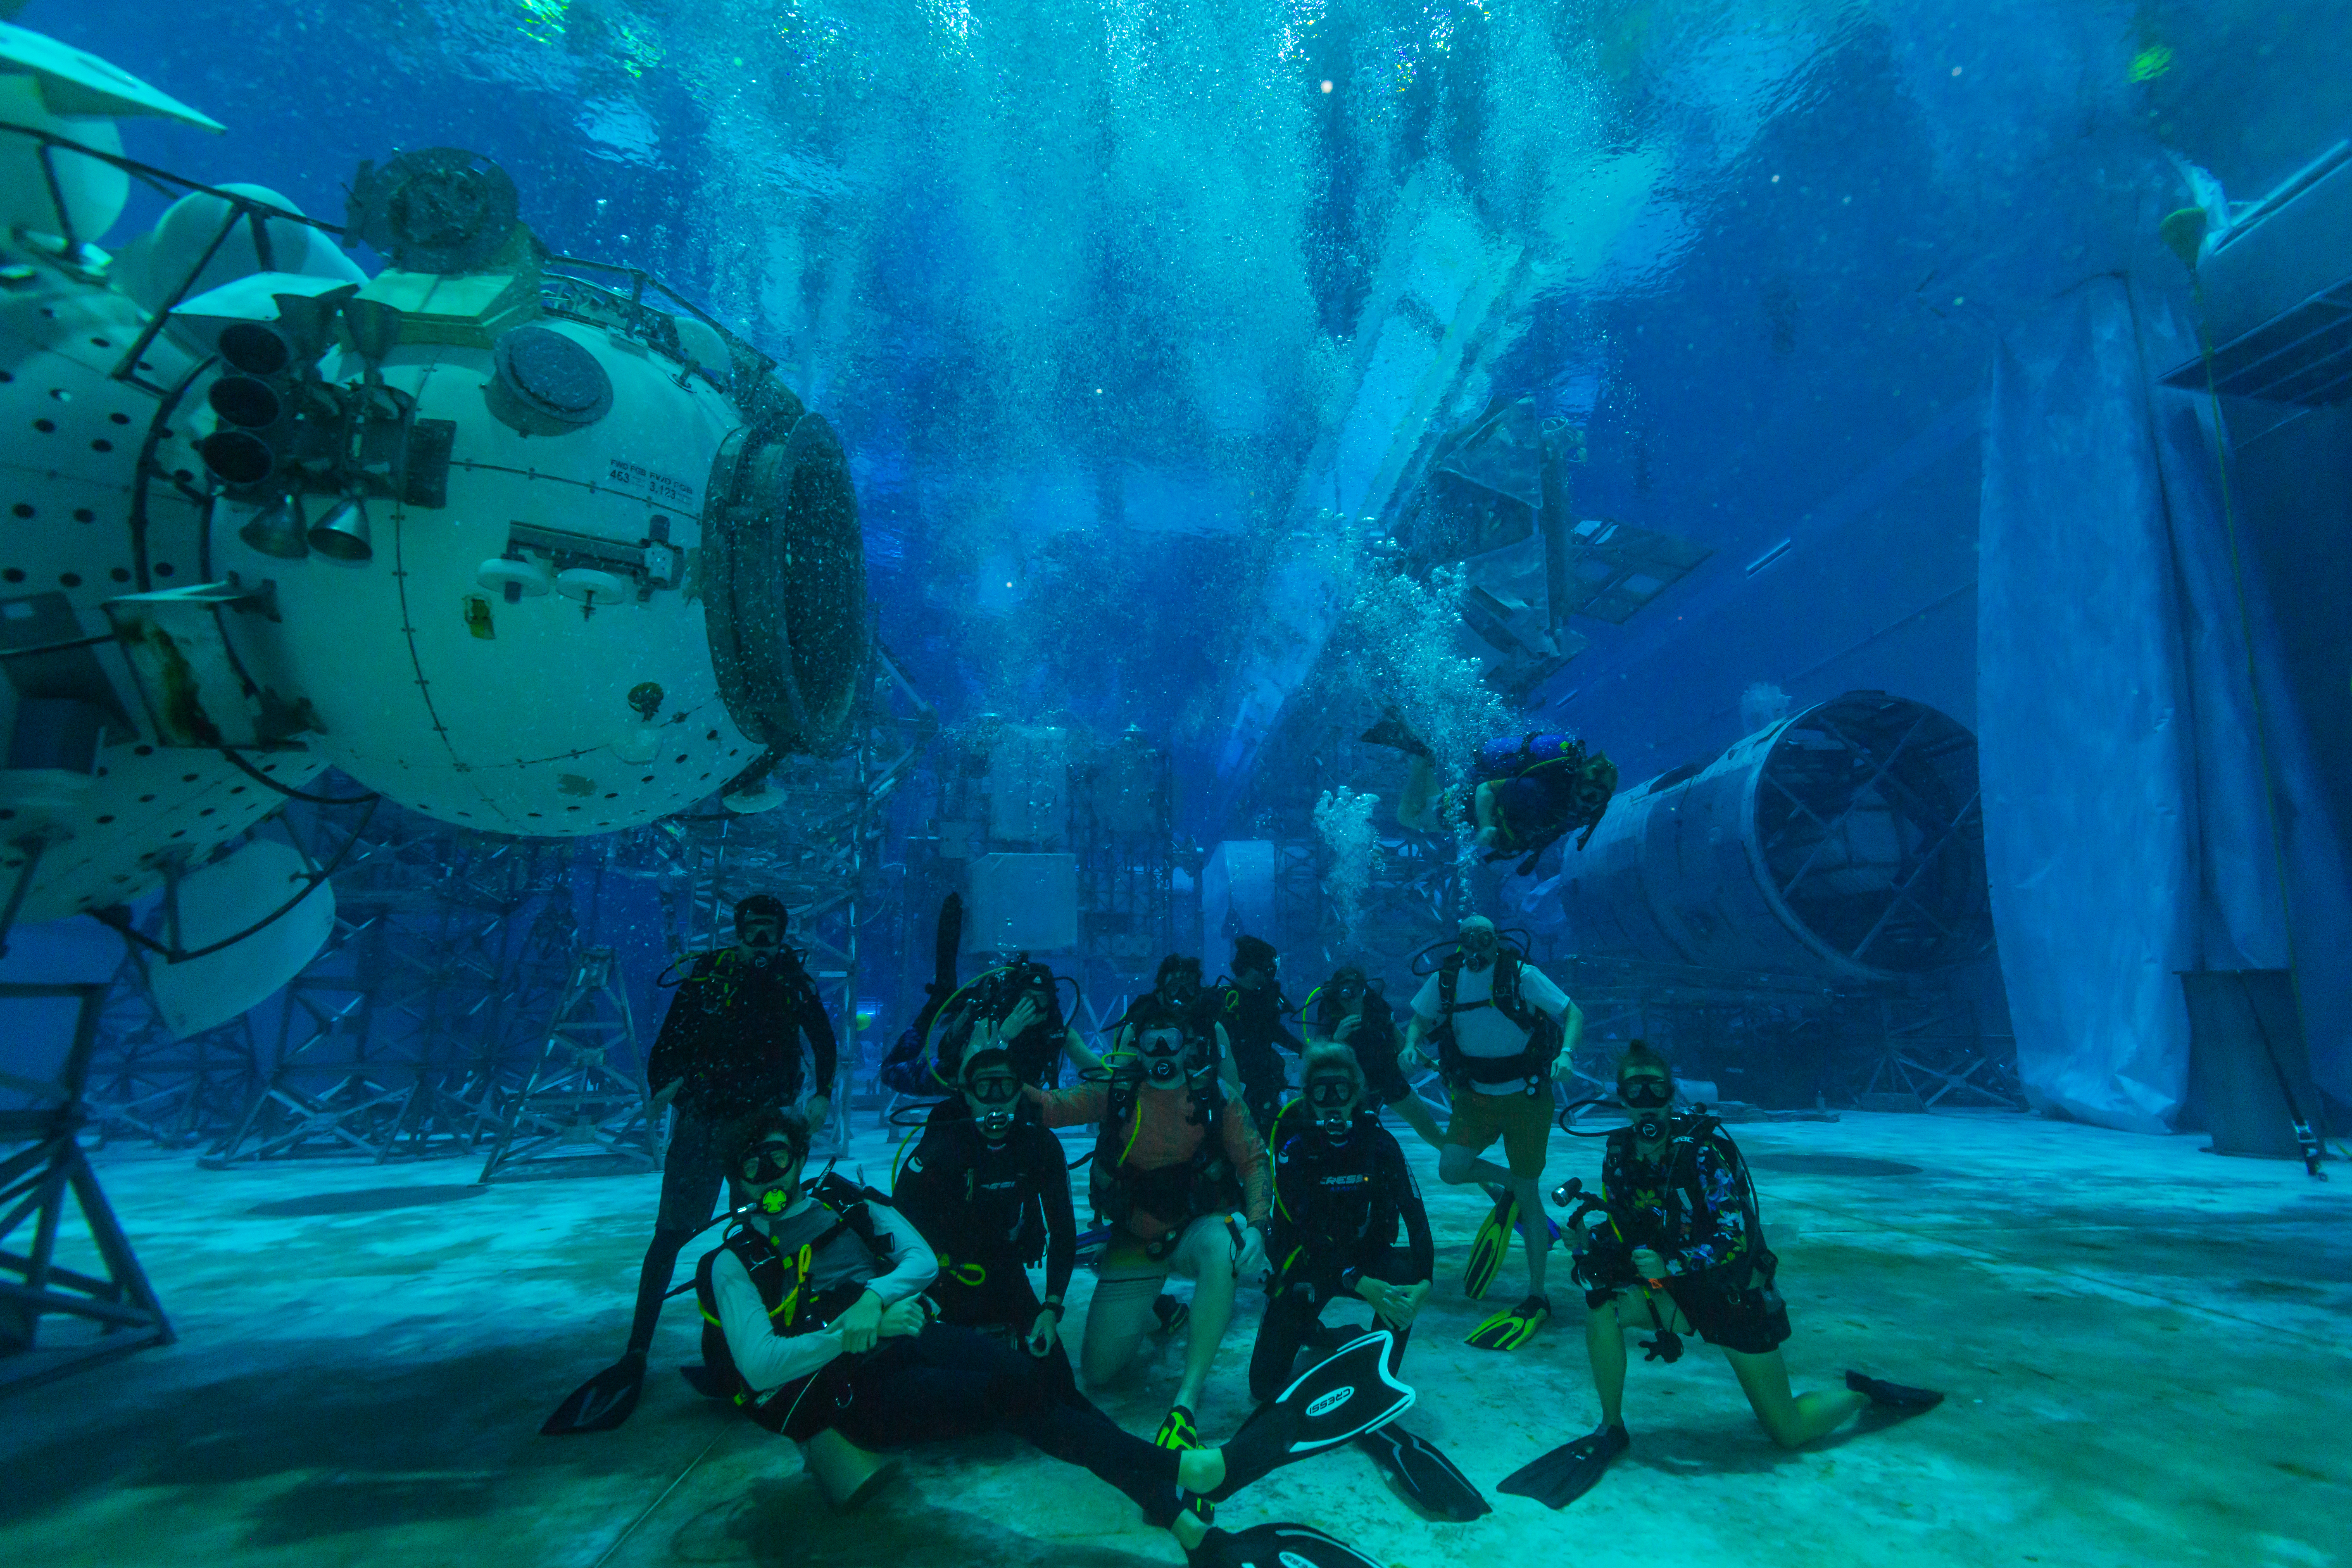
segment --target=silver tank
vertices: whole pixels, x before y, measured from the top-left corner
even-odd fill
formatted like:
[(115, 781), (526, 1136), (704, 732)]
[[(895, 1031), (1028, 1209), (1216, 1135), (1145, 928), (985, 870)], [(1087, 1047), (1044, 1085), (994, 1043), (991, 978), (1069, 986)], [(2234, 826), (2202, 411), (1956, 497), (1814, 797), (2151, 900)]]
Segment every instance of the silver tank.
[(1974, 736), (1949, 717), (1915, 701), (1857, 690), (1805, 710), (1737, 742), (1710, 762), (1676, 768), (1618, 795), (1585, 850), (1568, 853), (1557, 893), (1571, 946), (1580, 953), (1874, 984), (1978, 957), (1991, 942)]

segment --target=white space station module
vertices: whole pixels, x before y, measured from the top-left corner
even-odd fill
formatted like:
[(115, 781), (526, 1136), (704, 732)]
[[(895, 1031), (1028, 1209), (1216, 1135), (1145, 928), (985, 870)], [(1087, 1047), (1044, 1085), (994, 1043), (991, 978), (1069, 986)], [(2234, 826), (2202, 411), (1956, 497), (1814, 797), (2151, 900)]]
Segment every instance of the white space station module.
[[(125, 159), (116, 119), (155, 115), (219, 130), (204, 116), (88, 54), (0, 23), (0, 926), (118, 910), (163, 886), (185, 917), (209, 880), (205, 931), (230, 936), (275, 913), (307, 879), (291, 848), (245, 842), (276, 869), (231, 875), (213, 864), (331, 763), (396, 804), (459, 826), (510, 835), (598, 835), (753, 785), (779, 754), (835, 748), (848, 730), (870, 643), (856, 501), (838, 440), (773, 374), (773, 363), (641, 272), (551, 257), (520, 222), (512, 182), (478, 156), (436, 148), (361, 167), (344, 230), (390, 263), (369, 278), (326, 227), (260, 186), (201, 187)], [(135, 177), (179, 195), (151, 231), (102, 252)]]

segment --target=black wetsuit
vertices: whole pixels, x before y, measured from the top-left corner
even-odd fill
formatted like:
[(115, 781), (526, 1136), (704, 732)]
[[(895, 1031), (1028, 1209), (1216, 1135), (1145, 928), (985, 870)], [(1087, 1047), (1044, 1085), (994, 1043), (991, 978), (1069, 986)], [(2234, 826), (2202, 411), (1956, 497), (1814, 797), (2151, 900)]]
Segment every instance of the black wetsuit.
[[(1332, 1144), (1310, 1122), (1293, 1132), (1289, 1122), (1305, 1117), (1305, 1105), (1295, 1101), (1278, 1130), (1274, 1172), (1277, 1202), (1270, 1226), (1267, 1252), (1276, 1269), (1250, 1364), (1250, 1390), (1261, 1401), (1272, 1399), (1290, 1380), (1297, 1357), (1331, 1300), (1353, 1294), (1360, 1276), (1406, 1287), (1431, 1279), (1434, 1247), (1426, 1212), (1399, 1144), (1370, 1112), (1360, 1114), (1344, 1143)], [(1412, 1330), (1397, 1326), (1390, 1370), (1396, 1371)], [(1394, 1245), (1401, 1224), (1408, 1238), (1407, 1247)]]
[[(1368, 990), (1360, 999), (1360, 1021), (1344, 1043), (1354, 1052), (1371, 1100), (1381, 1106), (1395, 1104), (1413, 1093), (1399, 1064), (1403, 1041), (1392, 1008), (1383, 994)], [(1349, 1011), (1348, 1005), (1328, 992), (1315, 1002), (1316, 1029), (1320, 1038), (1336, 1038), (1336, 1031)]]
[(1667, 1268), (1663, 1288), (1706, 1342), (1732, 1350), (1760, 1354), (1777, 1348), (1791, 1332), (1785, 1305), (1773, 1285), (1778, 1259), (1763, 1246), (1734, 1152), (1718, 1126), (1679, 1124), (1659, 1163), (1640, 1160), (1631, 1128), (1613, 1130), (1605, 1140), (1601, 1188), (1608, 1218), (1591, 1221), (1577, 1255), (1574, 1276), (1587, 1286), (1587, 1303), (1597, 1307), (1640, 1279), (1630, 1254), (1644, 1246), (1659, 1253)]
[(1296, 1011), (1272, 982), (1256, 992), (1235, 985), (1223, 988), (1221, 1017), (1243, 1086), (1244, 1101), (1262, 1137), (1270, 1130), (1287, 1090), (1286, 1073), (1276, 1047), (1297, 1054), (1303, 1050), (1303, 1044), (1283, 1026), (1284, 1016)]
[(930, 1289), (943, 1321), (978, 1328), (1003, 1326), (1026, 1336), (1041, 1308), (1025, 1267), (1044, 1259), (1047, 1296), (1064, 1297), (1076, 1265), (1076, 1226), (1063, 1144), (1033, 1116), (1017, 1118), (1003, 1141), (991, 1143), (968, 1114), (961, 1119), (930, 1121), (895, 1184), (893, 1202), (933, 1247), (941, 1271)]
[(677, 1255), (688, 1238), (709, 1219), (726, 1179), (726, 1165), (754, 1118), (799, 1099), (803, 1087), (802, 1038), (805, 1037), (814, 1058), (815, 1091), (829, 1094), (837, 1066), (835, 1030), (802, 961), (787, 948), (757, 958), (731, 947), (699, 955), (676, 989), (646, 1064), (646, 1082), (656, 1091), (674, 1080), (683, 1080), (673, 1104), (677, 1115), (666, 1157), (656, 1229), (643, 1265), (627, 1350), (638, 1355), (647, 1352)]

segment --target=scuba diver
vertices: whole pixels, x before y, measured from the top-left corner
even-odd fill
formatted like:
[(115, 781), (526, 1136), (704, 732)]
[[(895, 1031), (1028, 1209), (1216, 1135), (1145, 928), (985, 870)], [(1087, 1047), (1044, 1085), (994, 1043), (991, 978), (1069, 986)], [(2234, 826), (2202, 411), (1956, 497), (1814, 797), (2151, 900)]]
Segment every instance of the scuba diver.
[[(1780, 1346), (1791, 1333), (1786, 1306), (1774, 1286), (1778, 1261), (1766, 1244), (1753, 1184), (1737, 1146), (1702, 1106), (1680, 1119), (1671, 1114), (1675, 1082), (1665, 1058), (1637, 1038), (1618, 1063), (1617, 1097), (1634, 1120), (1606, 1134), (1601, 1194), (1583, 1197), (1570, 1226), (1580, 1234), (1574, 1274), (1587, 1288), (1587, 1347), (1602, 1417), (1595, 1430), (1534, 1460), (1498, 1487), (1560, 1509), (1587, 1492), (1631, 1443), (1622, 1419), (1628, 1328), (1656, 1335), (1644, 1342), (1645, 1359), (1678, 1360), (1682, 1336), (1693, 1331), (1722, 1349), (1760, 1423), (1777, 1445), (1792, 1449), (1824, 1436), (1868, 1406), (1901, 1415), (1933, 1408), (1944, 1394), (1847, 1372), (1845, 1391), (1793, 1394)], [(1554, 1194), (1556, 1202), (1576, 1198), (1580, 1184), (1570, 1183)], [(1588, 1210), (1601, 1217), (1588, 1228), (1582, 1222)]]
[(979, 1331), (935, 1320), (923, 1294), (937, 1274), (931, 1247), (884, 1197), (829, 1173), (803, 1188), (809, 1123), (783, 1110), (759, 1119), (735, 1154), (732, 1173), (743, 1203), (719, 1245), (703, 1258), (695, 1277), (710, 1384), (761, 1426), (803, 1443), (820, 1487), (837, 1509), (866, 1501), (894, 1471), (873, 1449), (1004, 1429), (1127, 1493), (1154, 1522), (1171, 1528), (1194, 1568), (1256, 1568), (1289, 1559), (1317, 1568), (1369, 1561), (1303, 1527), (1270, 1524), (1234, 1533), (1208, 1527), (1213, 1505), (1279, 1467), (1351, 1440), (1411, 1406), (1413, 1391), (1386, 1375), (1387, 1335), (1369, 1334), (1302, 1375), (1221, 1446), (1175, 1452), (1123, 1431), (1090, 1405), (1055, 1398), (1026, 1356)]
[(656, 1326), (679, 1251), (710, 1219), (726, 1175), (728, 1153), (751, 1121), (798, 1099), (803, 1088), (800, 1042), (804, 1036), (814, 1058), (808, 1118), (820, 1126), (828, 1118), (838, 1049), (835, 1031), (799, 955), (784, 944), (789, 911), (776, 896), (755, 892), (735, 904), (736, 945), (698, 955), (677, 986), (646, 1063), (646, 1081), (656, 1086), (648, 1114), (674, 1102), (676, 1117), (665, 1156), (656, 1227), (642, 1266), (633, 1320), (623, 1358), (568, 1395), (541, 1428), (544, 1436), (614, 1430), (627, 1419), (638, 1401)]
[[(1059, 1081), (1059, 1057), (1066, 1054), (1082, 1075), (1100, 1075), (1103, 1065), (1064, 1015), (1057, 977), (1049, 966), (1031, 961), (1025, 952), (1014, 952), (968, 983), (940, 1009), (930, 1037), (938, 1084), (950, 1089), (961, 1080), (961, 1059), (973, 1038), (992, 1037), (1009, 1053), (1018, 1081), (1050, 1089)], [(951, 1117), (961, 1112), (962, 1098), (954, 1096), (940, 1109)], [(1022, 1022), (1006, 1026), (1017, 1013)]]
[(1297, 1011), (1281, 995), (1277, 976), (1278, 958), (1274, 946), (1260, 938), (1244, 934), (1235, 937), (1230, 968), (1234, 984), (1222, 988), (1223, 999), (1220, 1016), (1230, 1042), (1233, 1061), (1243, 1086), (1243, 1099), (1262, 1138), (1266, 1136), (1287, 1092), (1286, 1072), (1277, 1048), (1297, 1055), (1305, 1047), (1283, 1026), (1283, 1016)]
[[(1425, 1209), (1396, 1139), (1381, 1125), (1355, 1053), (1343, 1044), (1325, 1040), (1306, 1047), (1302, 1093), (1282, 1111), (1273, 1152), (1275, 1207), (1269, 1250), (1278, 1263), (1249, 1365), (1252, 1396), (1269, 1401), (1281, 1389), (1330, 1302), (1353, 1297), (1371, 1310), (1370, 1330), (1385, 1330), (1394, 1338), (1389, 1370), (1398, 1372), (1412, 1324), (1430, 1290), (1434, 1250)], [(1435, 1517), (1460, 1523), (1491, 1510), (1474, 1486), (1433, 1446), (1391, 1424), (1358, 1439), (1412, 1502)], [(1401, 1226), (1409, 1245), (1396, 1245)]]
[[(1478, 1182), (1494, 1200), (1494, 1207), (1475, 1236), (1463, 1285), (1472, 1300), (1484, 1297), (1508, 1250), (1515, 1224), (1523, 1221), (1530, 1279), (1528, 1297), (1477, 1325), (1465, 1342), (1481, 1349), (1514, 1351), (1530, 1341), (1550, 1314), (1544, 1289), (1546, 1255), (1553, 1237), (1538, 1195), (1554, 1106), (1551, 1083), (1567, 1075), (1583, 1028), (1583, 1014), (1521, 951), (1503, 943), (1491, 921), (1474, 914), (1462, 921), (1455, 950), (1444, 957), (1414, 997), (1406, 1048), (1418, 1052), (1424, 1037), (1434, 1039), (1453, 1111), (1441, 1151), (1439, 1175), (1449, 1185)], [(1497, 1138), (1503, 1142), (1507, 1169), (1479, 1157)]]
[(1577, 847), (1581, 849), (1596, 829), (1618, 784), (1618, 769), (1603, 752), (1588, 752), (1580, 741), (1561, 732), (1530, 732), (1518, 738), (1495, 737), (1483, 743), (1473, 761), (1471, 783), (1461, 798), (1452, 797), (1437, 784), (1433, 754), (1392, 709), (1359, 740), (1402, 751), (1410, 759), (1408, 779), (1397, 809), (1400, 824), (1421, 832), (1438, 832), (1450, 821), (1471, 826), (1488, 863), (1524, 855), (1517, 873), (1529, 874), (1543, 848), (1581, 827)]
[[(1233, 1310), (1238, 1280), (1262, 1279), (1267, 1268), (1264, 1236), (1270, 1207), (1265, 1151), (1248, 1116), (1219, 1077), (1224, 1033), (1200, 1004), (1200, 960), (1171, 955), (1161, 963), (1155, 989), (1139, 999), (1121, 1023), (1106, 1078), (1056, 1092), (1024, 1088), (1048, 1128), (1092, 1123), (1098, 1131), (1089, 1182), (1095, 1212), (1113, 1231), (1097, 1264), (1098, 1281), (1087, 1314), (1080, 1357), (1087, 1386), (1100, 1389), (1125, 1373), (1155, 1321), (1163, 1331), (1189, 1329), (1186, 1370), (1154, 1441), (1170, 1448), (1189, 1449), (1199, 1442), (1194, 1412)], [(1161, 1290), (1171, 1271), (1191, 1276), (1196, 1287), (1188, 1310)]]
[(1328, 1039), (1350, 1047), (1363, 1073), (1369, 1097), (1376, 1106), (1393, 1109), (1431, 1147), (1443, 1149), (1443, 1140), (1433, 1113), (1405, 1079), (1400, 1060), (1404, 1047), (1391, 1004), (1360, 967), (1344, 964), (1309, 997), (1301, 1015), (1309, 1045)]
[[(1037, 1360), (1058, 1398), (1080, 1399), (1059, 1331), (1066, 1289), (1076, 1266), (1077, 1234), (1063, 1146), (1033, 1115), (1023, 1116), (1022, 1081), (1005, 1038), (1018, 1037), (1024, 1016), (1017, 1008), (1008, 1026), (990, 1026), (961, 1056), (956, 1083), (964, 1114), (948, 1119), (934, 1112), (893, 1186), (892, 1202), (936, 1247), (940, 1272), (929, 1290), (943, 1323), (997, 1331)], [(1026, 1268), (1043, 1259), (1047, 1289), (1040, 1300)]]

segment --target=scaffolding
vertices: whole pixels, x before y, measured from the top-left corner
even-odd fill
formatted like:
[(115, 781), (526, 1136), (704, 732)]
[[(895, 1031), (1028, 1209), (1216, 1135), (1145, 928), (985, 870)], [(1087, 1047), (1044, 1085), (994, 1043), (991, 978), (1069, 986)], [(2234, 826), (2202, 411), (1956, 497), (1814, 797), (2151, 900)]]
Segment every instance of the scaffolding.
[[(171, 1325), (98, 1181), (79, 1138), (90, 1117), (84, 1099), (107, 989), (100, 984), (0, 984), (11, 1026), (20, 1037), (62, 1037), (68, 1044), (52, 1071), (7, 1075), (0, 1104), (0, 1390), (47, 1381), (98, 1360), (173, 1342)], [(58, 1247), (69, 1210), (78, 1212), (103, 1273), (86, 1273), (58, 1261)], [(26, 1028), (24, 1013), (56, 1012), (61, 1003), (73, 1016), (64, 1028)], [(42, 1344), (45, 1320), (63, 1319), (79, 1336)], [(9, 1246), (12, 1237), (29, 1223), (32, 1236), (20, 1251)]]
[(611, 948), (583, 948), (574, 956), (568, 983), (550, 1025), (537, 1066), (499, 1119), (497, 1138), (478, 1181), (485, 1184), (529, 1166), (578, 1163), (597, 1157), (630, 1171), (653, 1171), (661, 1165), (663, 1143), (644, 1078), (644, 1055), (626, 988)]

